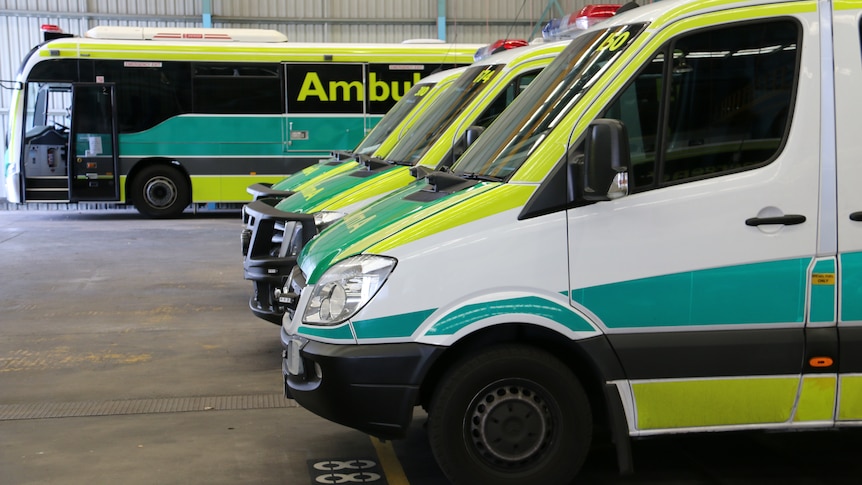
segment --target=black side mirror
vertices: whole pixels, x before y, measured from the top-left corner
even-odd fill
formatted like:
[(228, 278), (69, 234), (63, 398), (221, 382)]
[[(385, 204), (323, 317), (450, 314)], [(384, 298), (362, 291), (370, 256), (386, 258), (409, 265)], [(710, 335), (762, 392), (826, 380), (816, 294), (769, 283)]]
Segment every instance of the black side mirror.
[(485, 128), (481, 126), (471, 126), (465, 131), (466, 147), (470, 147), (483, 132)]
[(613, 119), (596, 119), (589, 125), (585, 136), (584, 155), (584, 168), (582, 180), (582, 195), (585, 200), (592, 201), (612, 200), (623, 196), (628, 195), (628, 175), (631, 165), (628, 138), (625, 126), (621, 121)]

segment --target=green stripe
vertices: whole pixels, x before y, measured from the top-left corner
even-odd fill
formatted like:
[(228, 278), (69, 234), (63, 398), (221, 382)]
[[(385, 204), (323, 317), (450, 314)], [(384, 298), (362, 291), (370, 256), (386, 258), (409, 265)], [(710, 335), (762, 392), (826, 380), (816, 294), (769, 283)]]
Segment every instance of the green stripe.
[(670, 327), (688, 325), (757, 324), (803, 322), (807, 271), (810, 259), (802, 258), (680, 273), (640, 279), (572, 290), (572, 299), (592, 311), (610, 328)]
[[(835, 321), (835, 283), (831, 284), (812, 284), (811, 291), (811, 300), (809, 321), (814, 322), (831, 322)], [(835, 270), (835, 263), (832, 259), (816, 261), (813, 274), (831, 274), (834, 278)]]
[(320, 180), (316, 183), (305, 186), (298, 192), (284, 199), (276, 205), (277, 209), (288, 212), (312, 213), (316, 207), (331, 201), (347, 192), (359, 190), (364, 186), (373, 184), (381, 178), (386, 177), (397, 170), (408, 172), (408, 167), (394, 166), (374, 173), (367, 177), (359, 177), (354, 175), (366, 170), (359, 166), (338, 175)]
[(862, 320), (862, 252), (841, 254), (841, 317), (842, 321), (858, 321)]
[(539, 297), (531, 296), (519, 298), (487, 302), (463, 306), (439, 320), (426, 334), (431, 335), (452, 335), (464, 328), (478, 321), (501, 315), (527, 314), (534, 315), (557, 322), (573, 331), (594, 331), (593, 327), (579, 315), (567, 307)]
[(325, 200), (317, 200), (315, 206), (309, 208), (309, 212), (315, 212), (328, 210), (345, 212), (350, 206), (359, 207), (369, 204), (373, 200), (393, 191), (403, 188), (416, 180), (407, 167), (399, 167), (388, 171), (386, 175), (369, 179), (353, 188), (342, 192)]
[(328, 267), (345, 258), (362, 252), (374, 245), (415, 224), (427, 224), (433, 215), (470, 198), (491, 190), (500, 185), (492, 183), (481, 183), (469, 189), (459, 191), (436, 200), (425, 202), (410, 200), (407, 197), (420, 191), (428, 186), (427, 181), (423, 179), (412, 183), (406, 187), (382, 198), (373, 204), (348, 215), (313, 239), (306, 245), (301, 254), (298, 263), (307, 276), (308, 284), (314, 284)]
[(276, 190), (295, 190), (312, 181), (320, 181), (347, 170), (358, 165), (355, 161), (347, 161), (336, 164), (332, 164), (333, 159), (329, 159), (325, 162), (312, 165), (290, 176), (283, 179), (271, 187)]
[(337, 340), (344, 340), (352, 342), (354, 341), (353, 334), (352, 334), (348, 323), (344, 323), (337, 326), (312, 326), (300, 325), (297, 330), (297, 334), (310, 337), (316, 337)]
[[(217, 115), (209, 116), (183, 115), (166, 120), (152, 128), (141, 132), (121, 134), (119, 138), (121, 156), (175, 156), (276, 155), (304, 151), (321, 151), (327, 154), (334, 150), (351, 150), (365, 137), (365, 116), (288, 118), (282, 115), (240, 116)], [(308, 140), (287, 140), (287, 121), (291, 121), (293, 131), (307, 131)]]
[(409, 337), (435, 310), (432, 309), (372, 319), (356, 321), (353, 325), (358, 339), (368, 339), (391, 338)]

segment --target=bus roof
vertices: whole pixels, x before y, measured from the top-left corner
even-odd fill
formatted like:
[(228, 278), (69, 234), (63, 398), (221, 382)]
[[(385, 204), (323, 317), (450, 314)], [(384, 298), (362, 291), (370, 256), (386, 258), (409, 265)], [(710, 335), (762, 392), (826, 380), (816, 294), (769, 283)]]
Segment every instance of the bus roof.
[(88, 58), (160, 61), (167, 60), (196, 61), (273, 62), (286, 61), (321, 62), (368, 62), (418, 64), (432, 64), (446, 63), (469, 64), (473, 62), (473, 54), (484, 44), (390, 43), (360, 44), (356, 43), (310, 43), (245, 41), (239, 42), (206, 40), (202, 39), (162, 40), (158, 41), (142, 40), (70, 37), (52, 40), (38, 47), (37, 58)]
[(287, 42), (287, 37), (282, 33), (275, 30), (263, 29), (225, 29), (201, 28), (151, 27), (97, 26), (87, 31), (84, 36), (88, 38), (101, 39), (127, 40), (182, 41), (252, 42)]

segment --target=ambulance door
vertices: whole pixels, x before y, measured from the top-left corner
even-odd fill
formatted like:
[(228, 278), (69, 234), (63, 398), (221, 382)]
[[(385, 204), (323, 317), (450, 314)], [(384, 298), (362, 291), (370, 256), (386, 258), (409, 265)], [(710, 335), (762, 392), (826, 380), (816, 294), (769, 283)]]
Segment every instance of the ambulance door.
[(69, 165), (70, 201), (119, 200), (116, 106), (115, 84), (111, 83), (73, 83), (72, 100), (72, 113), (70, 145), (71, 156)]
[(285, 63), (287, 100), (286, 138), (285, 153), (299, 157), (319, 158), (337, 150), (352, 150), (365, 136), (365, 121), (366, 65), (361, 63), (350, 63), (331, 62), (327, 63)]
[(740, 21), (718, 25), (705, 19), (686, 18), (667, 28), (672, 34), (643, 65), (628, 65), (627, 84), (597, 117), (621, 120), (626, 125), (633, 166), (628, 175), (629, 196), (596, 202), (568, 211), (571, 304), (596, 317), (621, 361), (627, 378), (615, 383), (628, 409), (632, 434), (698, 429), (736, 429), (750, 425), (783, 426), (792, 420), (800, 383), (805, 337), (806, 279), (816, 251), (818, 195), (811, 182), (818, 180), (818, 97), (803, 94), (819, 92), (819, 78), (811, 73), (819, 73), (817, 38), (801, 38), (817, 19), (815, 14), (765, 21), (755, 9), (738, 9), (733, 17)]
[(839, 423), (859, 423), (862, 419), (862, 189), (862, 140), (859, 135), (860, 112), (858, 108), (862, 102), (862, 92), (859, 88), (862, 77), (862, 56), (860, 52), (860, 9), (837, 12), (834, 17), (835, 61), (835, 119), (837, 167), (837, 196), (838, 266), (838, 331), (840, 342), (838, 369), (839, 374), (837, 418)]

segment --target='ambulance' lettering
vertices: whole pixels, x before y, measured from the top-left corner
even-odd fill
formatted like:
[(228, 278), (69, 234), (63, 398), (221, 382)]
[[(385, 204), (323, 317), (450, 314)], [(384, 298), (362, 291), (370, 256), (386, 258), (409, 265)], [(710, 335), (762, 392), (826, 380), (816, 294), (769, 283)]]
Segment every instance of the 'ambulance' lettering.
[(297, 99), (299, 101), (304, 101), (309, 97), (316, 97), (322, 101), (329, 101), (327, 94), (317, 73), (312, 72), (307, 74), (304, 80)]
[[(296, 101), (305, 101), (309, 98), (315, 98), (320, 101), (352, 101), (354, 94), (357, 101), (365, 100), (361, 81), (330, 81), (327, 89), (316, 72), (308, 72), (305, 77)], [(414, 84), (420, 81), (422, 77), (421, 73), (415, 72), (413, 76), (413, 81), (404, 81), (399, 91), (399, 81), (388, 83), (384, 81), (378, 81), (376, 73), (369, 73), (369, 95), (370, 101), (385, 101), (389, 99), (400, 100)]]
[(370, 101), (385, 101), (391, 97), (396, 101), (400, 100), (407, 91), (416, 83), (421, 79), (421, 73), (417, 72), (414, 73), (412, 83), (407, 81), (403, 83), (403, 91), (398, 92), (398, 82), (396, 81), (391, 83), (391, 86), (384, 81), (378, 81), (376, 73), (371, 72), (369, 78), (369, 92)]

